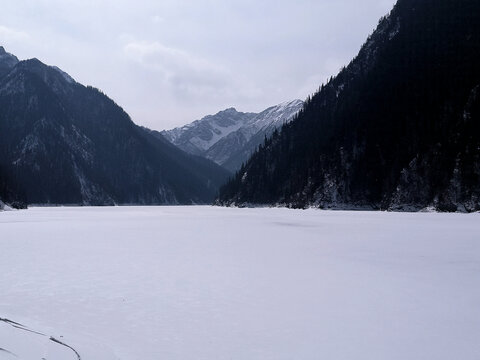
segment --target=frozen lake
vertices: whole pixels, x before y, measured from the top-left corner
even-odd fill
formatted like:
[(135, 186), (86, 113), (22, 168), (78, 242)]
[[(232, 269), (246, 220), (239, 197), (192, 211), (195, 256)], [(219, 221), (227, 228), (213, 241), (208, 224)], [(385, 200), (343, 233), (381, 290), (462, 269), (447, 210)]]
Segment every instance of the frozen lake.
[(480, 359), (480, 214), (460, 214), (299, 211), (283, 209), (229, 209), (210, 207), (119, 207), (115, 208), (35, 208), (25, 211), (0, 213), (0, 317), (22, 324), (0, 321), (0, 359), (88, 360), (213, 360), (217, 359), (250, 360), (373, 360)]

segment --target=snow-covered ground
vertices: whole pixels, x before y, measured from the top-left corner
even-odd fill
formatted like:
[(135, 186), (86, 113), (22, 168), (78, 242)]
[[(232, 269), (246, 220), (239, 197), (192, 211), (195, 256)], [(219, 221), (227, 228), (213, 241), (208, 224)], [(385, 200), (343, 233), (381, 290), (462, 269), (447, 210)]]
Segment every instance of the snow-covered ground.
[(460, 214), (297, 211), (282, 209), (229, 209), (209, 207), (120, 207), (116, 208), (41, 208), (0, 213), (0, 353), (0, 359), (95, 360), (147, 360), (284, 359), (373, 360), (480, 359), (480, 214)]

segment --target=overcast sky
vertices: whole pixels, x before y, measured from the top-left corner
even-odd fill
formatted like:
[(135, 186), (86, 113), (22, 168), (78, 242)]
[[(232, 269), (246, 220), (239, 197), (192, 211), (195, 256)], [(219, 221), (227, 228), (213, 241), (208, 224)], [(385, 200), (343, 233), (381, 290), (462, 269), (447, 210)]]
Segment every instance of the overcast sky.
[(0, 44), (21, 59), (36, 57), (50, 65), (57, 65), (81, 83), (98, 87), (125, 109), (135, 122), (158, 130), (182, 125), (229, 107), (234, 107), (241, 111), (260, 111), (269, 106), (297, 98), (303, 99), (318, 88), (329, 76), (333, 75), (355, 55), (380, 18), (392, 9), (394, 0), (189, 0), (17, 0), (2, 1), (0, 15)]

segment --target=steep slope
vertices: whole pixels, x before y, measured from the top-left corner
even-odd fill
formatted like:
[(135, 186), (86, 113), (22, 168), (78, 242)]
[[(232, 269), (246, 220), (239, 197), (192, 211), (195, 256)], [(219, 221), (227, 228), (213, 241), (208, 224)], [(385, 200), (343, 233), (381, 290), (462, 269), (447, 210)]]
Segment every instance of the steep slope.
[(233, 107), (220, 112), (214, 115), (210, 115), (185, 126), (162, 132), (162, 135), (168, 140), (181, 149), (189, 153), (197, 155), (203, 155), (213, 145), (222, 138), (238, 130), (247, 122), (255, 116), (255, 114), (238, 112)]
[(214, 115), (207, 116), (190, 124), (180, 128), (162, 132), (165, 137), (174, 144), (187, 152), (205, 157), (233, 172), (237, 171), (241, 166), (255, 150), (265, 137), (271, 135), (275, 129), (292, 120), (303, 106), (303, 101), (295, 100), (271, 107), (257, 114), (236, 112), (233, 108), (222, 111)]
[(153, 204), (202, 203), (209, 202), (215, 195), (218, 187), (224, 180), (228, 173), (216, 165), (186, 154), (164, 141), (160, 141), (134, 124), (126, 113), (110, 99), (98, 90), (80, 84), (58, 68), (48, 66), (35, 59), (15, 63), (0, 80), (0, 184), (5, 192), (0, 197), (6, 202), (20, 199), (29, 204)]
[(248, 159), (262, 142), (278, 128), (292, 120), (296, 114), (300, 111), (304, 103), (300, 100), (295, 100), (271, 107), (258, 114), (238, 130), (221, 139), (210, 148), (207, 151), (204, 156), (221, 165), (233, 173), (240, 169), (241, 165), (248, 160)]
[(11, 54), (6, 52), (4, 48), (5, 47), (0, 46), (0, 78), (4, 76), (6, 74), (19, 62), (18, 58)]
[(480, 34), (480, 2), (471, 0), (399, 0), (388, 17), (383, 18), (356, 58), (334, 78), (321, 88), (307, 103), (297, 119), (272, 136), (229, 183), (221, 191), (218, 204), (282, 204), (294, 207), (317, 206), (325, 208), (365, 208), (403, 210), (417, 210), (428, 207), (449, 211), (474, 211), (480, 209)]

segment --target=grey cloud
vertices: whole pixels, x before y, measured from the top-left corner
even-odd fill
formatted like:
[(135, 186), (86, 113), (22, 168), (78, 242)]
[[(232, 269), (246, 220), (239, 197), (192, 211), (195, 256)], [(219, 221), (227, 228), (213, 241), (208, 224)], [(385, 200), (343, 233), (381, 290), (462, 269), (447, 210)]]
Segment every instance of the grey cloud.
[(175, 127), (232, 105), (243, 111), (259, 111), (271, 105), (295, 98), (304, 98), (353, 57), (376, 24), (379, 17), (387, 13), (395, 0), (301, 0), (297, 1), (209, 0), (18, 0), (2, 4), (0, 15), (0, 44), (20, 58), (37, 57), (50, 64), (59, 66), (80, 82), (99, 87), (125, 108), (136, 122), (158, 129)]

